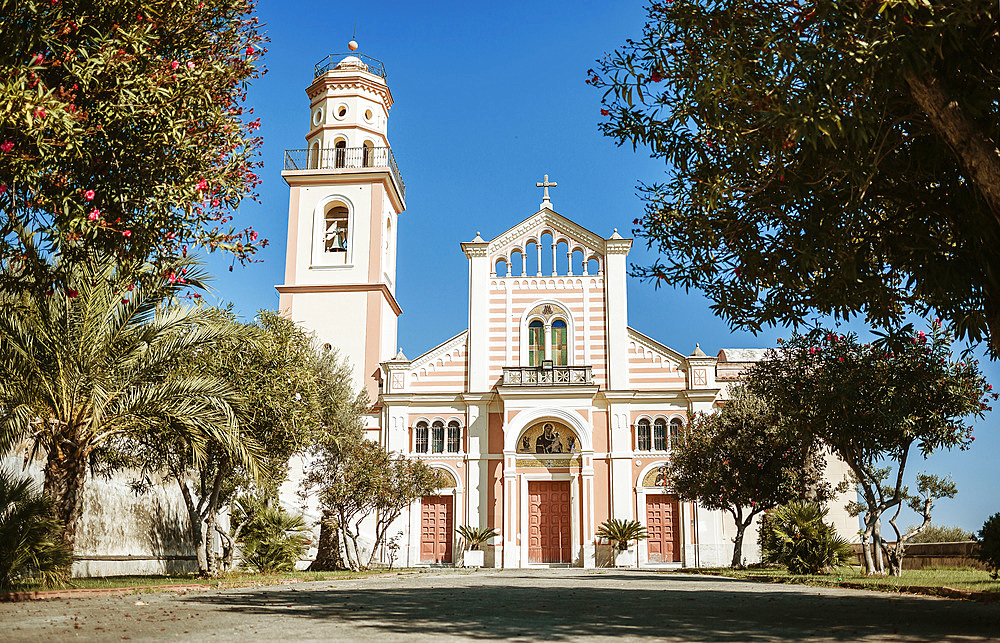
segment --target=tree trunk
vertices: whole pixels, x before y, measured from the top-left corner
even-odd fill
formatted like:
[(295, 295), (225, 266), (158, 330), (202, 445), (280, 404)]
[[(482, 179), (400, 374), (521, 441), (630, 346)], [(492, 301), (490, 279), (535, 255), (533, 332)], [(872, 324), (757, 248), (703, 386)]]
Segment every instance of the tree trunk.
[(927, 117), (941, 139), (950, 147), (959, 163), (966, 169), (969, 178), (976, 186), (999, 223), (1000, 221), (1000, 154), (996, 142), (990, 140), (986, 133), (975, 124), (959, 103), (957, 98), (948, 96), (938, 78), (928, 73), (921, 76), (911, 73), (905, 75), (911, 96)]
[(734, 540), (734, 550), (731, 568), (738, 569), (742, 568), (742, 548), (745, 530), (747, 525), (742, 523), (741, 521), (737, 521), (736, 526), (737, 531)]
[(320, 524), (320, 533), (316, 557), (309, 567), (307, 571), (331, 571), (348, 569), (342, 559), (340, 548), (340, 535), (335, 513), (325, 509)]
[(83, 492), (86, 479), (86, 454), (75, 444), (63, 444), (49, 451), (44, 470), (44, 492), (53, 499), (56, 518), (63, 524), (62, 542), (71, 552), (75, 552), (76, 532), (83, 502)]
[(205, 554), (207, 565), (207, 574), (214, 577), (218, 572), (218, 564), (214, 549), (214, 536), (217, 518), (216, 512), (210, 512), (206, 518), (205, 523)]

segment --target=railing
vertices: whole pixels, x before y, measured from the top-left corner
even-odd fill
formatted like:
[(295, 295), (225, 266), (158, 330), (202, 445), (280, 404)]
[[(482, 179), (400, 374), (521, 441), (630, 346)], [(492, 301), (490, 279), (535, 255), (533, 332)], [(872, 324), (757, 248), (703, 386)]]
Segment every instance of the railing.
[(405, 185), (402, 180), (390, 147), (363, 147), (287, 150), (285, 151), (284, 170), (289, 171), (322, 169), (327, 170), (373, 168), (389, 168), (405, 199)]
[(589, 385), (593, 384), (592, 371), (592, 366), (563, 366), (541, 367), (529, 366), (531, 367), (503, 367), (502, 386), (556, 386)]
[[(314, 77), (318, 77), (332, 70), (361, 70), (379, 76), (383, 79), (387, 78), (384, 64), (379, 60), (363, 54), (353, 53), (339, 53), (331, 54), (315, 65), (315, 72)], [(356, 61), (351, 60), (345, 61), (346, 57), (353, 57)]]

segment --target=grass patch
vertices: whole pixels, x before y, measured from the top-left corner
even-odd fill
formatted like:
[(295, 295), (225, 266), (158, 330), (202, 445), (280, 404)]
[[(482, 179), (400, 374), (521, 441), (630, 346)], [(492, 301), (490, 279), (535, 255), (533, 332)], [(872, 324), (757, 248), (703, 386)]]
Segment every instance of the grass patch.
[(686, 571), (724, 576), (738, 579), (834, 587), (850, 587), (892, 592), (906, 591), (910, 588), (950, 588), (974, 592), (988, 592), (1000, 594), (1000, 581), (991, 579), (988, 571), (968, 568), (930, 568), (918, 570), (904, 570), (901, 577), (889, 576), (866, 576), (860, 567), (842, 567), (829, 574), (805, 575), (793, 575), (783, 568), (761, 568), (738, 570), (727, 568), (707, 568)]
[(11, 590), (15, 592), (76, 589), (101, 589), (139, 587), (143, 588), (176, 585), (200, 585), (212, 587), (266, 584), (290, 580), (309, 581), (320, 581), (355, 578), (401, 571), (397, 569), (391, 571), (383, 569), (375, 569), (363, 572), (341, 571), (316, 572), (298, 571), (275, 574), (258, 574), (247, 572), (228, 572), (212, 578), (200, 577), (196, 574), (160, 575), (137, 575), (79, 578), (73, 578), (57, 584), (45, 586), (31, 583), (20, 584)]

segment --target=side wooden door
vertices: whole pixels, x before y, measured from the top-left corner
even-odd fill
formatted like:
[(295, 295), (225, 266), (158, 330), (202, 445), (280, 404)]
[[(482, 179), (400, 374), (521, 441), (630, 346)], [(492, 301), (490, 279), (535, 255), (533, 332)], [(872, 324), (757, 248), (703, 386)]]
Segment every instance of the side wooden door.
[(454, 527), (453, 522), (453, 496), (424, 496), (421, 501), (421, 526), (420, 557), (421, 563), (452, 563), (452, 548)]
[(647, 540), (648, 562), (652, 563), (669, 562), (680, 562), (680, 520), (679, 504), (676, 496), (665, 494), (650, 494), (646, 496)]

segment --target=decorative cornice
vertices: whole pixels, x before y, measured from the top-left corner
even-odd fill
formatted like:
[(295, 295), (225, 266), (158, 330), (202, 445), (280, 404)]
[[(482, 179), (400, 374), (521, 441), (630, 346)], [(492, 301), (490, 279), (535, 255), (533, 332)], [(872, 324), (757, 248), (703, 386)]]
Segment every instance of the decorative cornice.
[(480, 243), (472, 242), (462, 242), (461, 247), (468, 258), (481, 257), (486, 257), (488, 254), (488, 243), (484, 242)]
[(631, 239), (610, 239), (606, 241), (605, 248), (607, 254), (620, 254), (624, 255), (629, 253), (632, 243)]
[(640, 332), (631, 327), (627, 327), (628, 338), (652, 352), (677, 363), (678, 367), (684, 364), (686, 358), (683, 354)]
[(401, 315), (402, 311), (391, 292), (386, 284), (378, 283), (368, 284), (310, 284), (278, 285), (274, 287), (282, 294), (300, 294), (342, 292), (357, 292), (376, 291), (381, 292), (397, 316)]
[(463, 331), (421, 355), (411, 360), (411, 370), (415, 370), (424, 366), (443, 353), (449, 352), (455, 348), (466, 344), (468, 330)]
[(385, 190), (397, 212), (401, 214), (406, 209), (402, 186), (398, 185), (390, 168), (333, 168), (305, 170), (285, 170), (281, 172), (281, 176), (289, 186), (308, 185), (321, 186), (357, 183), (368, 181), (381, 181)]
[(332, 77), (328, 74), (316, 79), (306, 90), (308, 96), (311, 102), (324, 91), (351, 90), (366, 90), (381, 97), (383, 103), (388, 111), (392, 107), (393, 99), (387, 85), (377, 83), (360, 76), (338, 77)]

